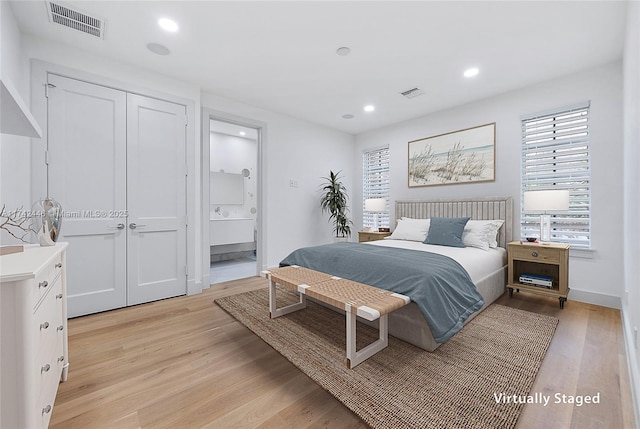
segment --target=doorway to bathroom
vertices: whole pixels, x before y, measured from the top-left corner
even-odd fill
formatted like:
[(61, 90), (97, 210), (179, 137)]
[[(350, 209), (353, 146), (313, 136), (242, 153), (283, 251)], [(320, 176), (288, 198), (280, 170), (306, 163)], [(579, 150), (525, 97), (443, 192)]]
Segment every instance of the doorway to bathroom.
[(259, 271), (258, 255), (259, 251), (259, 183), (258, 164), (261, 133), (260, 128), (244, 123), (228, 121), (209, 117), (209, 239), (210, 285), (257, 275)]

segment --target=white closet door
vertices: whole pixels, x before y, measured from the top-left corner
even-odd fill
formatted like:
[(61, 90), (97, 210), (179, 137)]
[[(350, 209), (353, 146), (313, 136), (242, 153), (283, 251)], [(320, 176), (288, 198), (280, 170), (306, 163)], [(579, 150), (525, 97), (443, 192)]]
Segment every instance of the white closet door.
[(186, 110), (184, 106), (132, 94), (127, 94), (127, 178), (128, 182), (127, 205), (129, 215), (128, 232), (129, 236), (128, 253), (128, 305), (136, 304), (179, 295), (186, 294), (186, 171), (185, 149), (186, 139)]
[[(47, 81), (54, 86), (48, 90), (48, 147), (49, 161), (48, 176), (49, 196), (60, 202), (66, 215), (63, 219), (60, 240), (70, 242), (67, 254), (68, 303), (68, 316), (72, 317), (126, 306), (126, 229), (127, 219), (119, 216), (126, 211), (126, 93), (108, 88), (50, 74)], [(124, 228), (118, 230), (118, 223)]]

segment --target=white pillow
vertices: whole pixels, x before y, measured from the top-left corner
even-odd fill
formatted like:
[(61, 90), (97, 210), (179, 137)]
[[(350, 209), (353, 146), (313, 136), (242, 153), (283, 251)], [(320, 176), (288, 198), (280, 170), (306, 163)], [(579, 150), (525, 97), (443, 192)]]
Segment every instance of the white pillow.
[(430, 226), (430, 219), (415, 219), (403, 217), (397, 221), (397, 225), (389, 239), (405, 240), (412, 241), (417, 241), (421, 242), (425, 240)]
[(496, 248), (498, 244), (497, 241), (497, 234), (500, 227), (504, 224), (504, 220), (470, 220), (465, 226), (462, 237), (463, 244), (467, 247), (476, 247), (485, 250), (489, 250), (489, 248)]

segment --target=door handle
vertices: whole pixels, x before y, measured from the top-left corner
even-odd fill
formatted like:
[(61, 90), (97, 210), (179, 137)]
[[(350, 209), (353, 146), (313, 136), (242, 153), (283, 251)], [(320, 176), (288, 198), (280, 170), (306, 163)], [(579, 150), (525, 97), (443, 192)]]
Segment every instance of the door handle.
[(134, 229), (139, 228), (146, 227), (146, 225), (138, 225), (135, 223), (130, 223), (129, 226), (129, 228), (133, 230)]
[(115, 226), (109, 226), (108, 228), (112, 229), (116, 229), (121, 230), (125, 228), (125, 224), (124, 223), (120, 223)]

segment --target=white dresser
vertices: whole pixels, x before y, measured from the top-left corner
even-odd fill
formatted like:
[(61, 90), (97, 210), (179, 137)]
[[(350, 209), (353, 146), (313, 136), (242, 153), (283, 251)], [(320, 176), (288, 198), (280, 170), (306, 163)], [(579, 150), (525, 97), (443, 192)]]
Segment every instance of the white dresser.
[(47, 428), (52, 413), (59, 382), (66, 380), (68, 371), (68, 358), (65, 256), (67, 243), (60, 243), (50, 247), (27, 247), (24, 252), (0, 256), (0, 393), (0, 428)]

